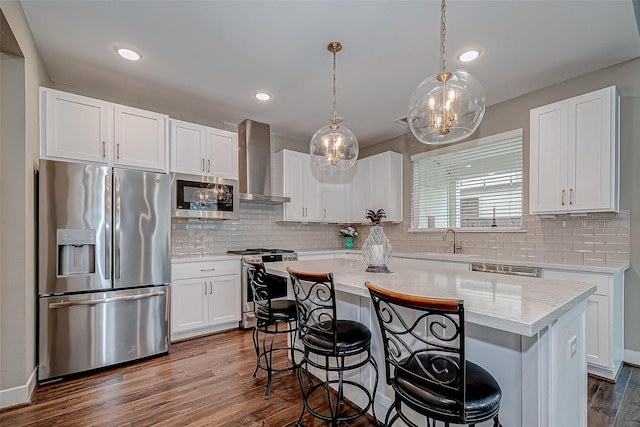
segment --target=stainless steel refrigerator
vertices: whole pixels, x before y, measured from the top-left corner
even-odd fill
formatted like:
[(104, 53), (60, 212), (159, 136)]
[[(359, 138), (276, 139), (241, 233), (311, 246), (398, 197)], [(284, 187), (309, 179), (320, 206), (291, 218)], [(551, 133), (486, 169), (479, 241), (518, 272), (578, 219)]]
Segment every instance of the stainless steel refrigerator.
[(170, 260), (170, 180), (169, 175), (83, 164), (41, 160), (39, 174), (38, 360), (38, 382), (168, 352)]

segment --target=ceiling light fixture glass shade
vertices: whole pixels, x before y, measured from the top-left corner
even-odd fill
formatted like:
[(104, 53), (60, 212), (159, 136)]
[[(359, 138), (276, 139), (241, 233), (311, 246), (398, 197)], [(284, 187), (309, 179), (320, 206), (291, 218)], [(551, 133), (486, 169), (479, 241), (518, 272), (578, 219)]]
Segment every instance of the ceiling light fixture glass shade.
[(407, 117), (407, 121), (414, 136), (421, 142), (427, 144), (447, 144), (459, 141), (468, 137), (476, 130), (482, 119), (485, 111), (485, 94), (480, 82), (467, 72), (462, 70), (446, 71), (446, 52), (445, 45), (446, 23), (446, 7), (445, 0), (441, 1), (441, 69), (440, 73), (428, 77), (416, 88), (410, 99)]
[(118, 50), (117, 48), (117, 53), (123, 58), (131, 61), (135, 61), (139, 60), (141, 56), (136, 52), (130, 49), (123, 48), (119, 48)]
[(336, 112), (336, 53), (342, 50), (342, 43), (335, 41), (328, 43), (327, 50), (333, 54), (333, 116), (330, 124), (322, 127), (313, 136), (310, 143), (310, 153), (313, 164), (320, 169), (340, 171), (350, 169), (355, 163), (359, 153), (359, 148), (357, 139), (353, 133), (346, 127), (340, 124), (341, 120), (337, 119)]

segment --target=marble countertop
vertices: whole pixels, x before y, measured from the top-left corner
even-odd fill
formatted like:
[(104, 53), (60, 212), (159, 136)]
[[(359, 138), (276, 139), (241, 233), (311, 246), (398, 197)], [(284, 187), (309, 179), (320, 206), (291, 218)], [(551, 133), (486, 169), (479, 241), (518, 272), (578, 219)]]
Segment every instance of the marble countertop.
[(366, 297), (370, 297), (364, 284), (367, 280), (378, 286), (409, 295), (464, 299), (465, 305), (466, 321), (477, 324), (527, 336), (533, 336), (562, 315), (583, 301), (596, 290), (596, 285), (580, 282), (554, 280), (475, 272), (459, 272), (441, 269), (433, 270), (413, 266), (409, 269), (400, 264), (391, 268), (392, 274), (366, 273), (363, 260), (326, 259), (321, 260), (273, 262), (264, 265), (268, 273), (288, 277), (287, 266), (303, 271), (312, 273), (333, 272), (336, 290)]
[[(521, 259), (523, 260), (499, 260), (487, 258), (478, 255), (468, 254), (458, 254), (434, 252), (417, 252), (413, 253), (405, 252), (394, 252), (393, 256), (400, 258), (406, 258), (468, 263), (487, 263), (511, 265), (536, 267), (540, 267), (546, 269), (553, 269), (614, 274), (621, 273), (630, 268), (630, 263), (621, 263), (605, 265), (584, 265), (562, 264), (548, 263), (540, 261)], [(332, 254), (361, 254), (361, 249), (325, 249), (323, 250), (305, 250), (295, 251), (300, 255)], [(389, 265), (393, 265), (393, 259)]]
[[(427, 252), (408, 253), (394, 252), (394, 256), (400, 258), (420, 259), (442, 261), (466, 263), (489, 263), (524, 266), (539, 267), (546, 269), (552, 269), (602, 273), (613, 274), (622, 273), (630, 267), (630, 263), (623, 263), (612, 265), (603, 266), (558, 264), (546, 263), (538, 261), (516, 260), (498, 260), (485, 258), (470, 254), (455, 254), (449, 253)], [(200, 257), (177, 257), (170, 259), (173, 264), (192, 262), (196, 262), (219, 261), (223, 260), (236, 259), (240, 260), (243, 256), (237, 255), (223, 253)], [(361, 255), (361, 249), (322, 249), (320, 250), (303, 250), (295, 251), (300, 255), (345, 254)], [(392, 259), (389, 265), (395, 267)]]

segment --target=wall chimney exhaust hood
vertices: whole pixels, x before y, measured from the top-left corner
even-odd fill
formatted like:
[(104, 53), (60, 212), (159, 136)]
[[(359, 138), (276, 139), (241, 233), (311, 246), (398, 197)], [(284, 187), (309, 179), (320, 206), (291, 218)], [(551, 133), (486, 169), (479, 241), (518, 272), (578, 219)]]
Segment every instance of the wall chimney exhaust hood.
[(238, 125), (239, 161), (239, 167), (240, 201), (265, 204), (282, 204), (290, 201), (290, 197), (275, 196), (271, 195), (271, 159), (270, 136), (270, 125), (246, 119)]

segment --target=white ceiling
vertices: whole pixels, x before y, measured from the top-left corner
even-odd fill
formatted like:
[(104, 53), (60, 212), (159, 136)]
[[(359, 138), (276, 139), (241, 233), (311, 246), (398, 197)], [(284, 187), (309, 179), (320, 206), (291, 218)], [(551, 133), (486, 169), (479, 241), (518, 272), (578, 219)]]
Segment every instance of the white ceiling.
[[(325, 47), (332, 39), (342, 41), (344, 48), (337, 56), (337, 111), (364, 146), (409, 132), (408, 127), (393, 122), (405, 116), (410, 94), (424, 78), (439, 71), (440, 1), (329, 1), (99, 1), (22, 0), (22, 5), (52, 82), (89, 92), (97, 88), (117, 99), (127, 99), (179, 118), (236, 124), (247, 118), (271, 124), (271, 133), (308, 141), (316, 130), (329, 122), (332, 112), (332, 57)], [(454, 56), (466, 47), (479, 47), (483, 53), (476, 62), (463, 66), (483, 83), (488, 106), (588, 72), (640, 56), (640, 39), (631, 0), (448, 0), (447, 5), (447, 69), (462, 68)], [(136, 64), (121, 59), (115, 53), (115, 47), (132, 47), (144, 56)], [(256, 90), (266, 90), (274, 95), (269, 103), (260, 103), (252, 96)]]

